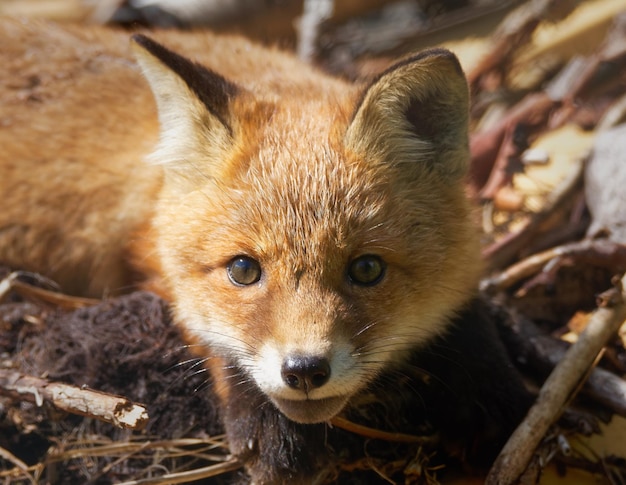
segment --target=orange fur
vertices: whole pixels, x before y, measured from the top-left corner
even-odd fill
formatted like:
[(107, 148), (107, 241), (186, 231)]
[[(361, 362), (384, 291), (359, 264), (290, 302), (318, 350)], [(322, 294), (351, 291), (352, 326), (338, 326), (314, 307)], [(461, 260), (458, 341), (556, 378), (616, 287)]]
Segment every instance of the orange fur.
[[(240, 38), (196, 33), (154, 33), (154, 38), (215, 71), (203, 71), (141, 38), (132, 47), (157, 102), (162, 136), (158, 142), (157, 112), (150, 90), (133, 59), (126, 34), (98, 28), (79, 29), (1, 19), (0, 186), (5, 204), (0, 212), (0, 261), (43, 273), (60, 282), (65, 290), (93, 295), (114, 292), (131, 283), (130, 272), (140, 272), (172, 302), (177, 320), (190, 340), (201, 345), (201, 353), (238, 366), (291, 420), (308, 423), (328, 420), (381, 371), (445, 330), (448, 320), (473, 294), (479, 270), (476, 236), (463, 188), (467, 156), (467, 86), (456, 59), (445, 51), (434, 51), (401, 61), (367, 86), (356, 86), (325, 75), (277, 50), (262, 48)], [(325, 384), (300, 388), (287, 384), (280, 367), (292, 356), (328, 359), (330, 370)], [(384, 275), (372, 285), (357, 284), (347, 276), (351, 263), (362, 255), (375, 255), (385, 263)], [(262, 272), (258, 283), (235, 286), (227, 274), (232, 260), (241, 254), (259, 262)]]

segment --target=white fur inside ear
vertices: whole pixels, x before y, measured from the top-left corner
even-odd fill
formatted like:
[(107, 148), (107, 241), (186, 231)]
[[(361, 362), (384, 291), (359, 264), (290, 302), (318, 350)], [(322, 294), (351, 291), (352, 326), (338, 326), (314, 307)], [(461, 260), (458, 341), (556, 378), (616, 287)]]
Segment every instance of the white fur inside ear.
[(230, 136), (225, 126), (203, 104), (176, 72), (172, 70), (140, 45), (134, 43), (133, 48), (135, 56), (150, 86), (156, 101), (161, 131), (160, 140), (154, 151), (148, 158), (149, 163), (172, 166), (172, 168), (183, 169), (193, 160), (216, 157), (219, 152), (228, 148), (230, 140)]

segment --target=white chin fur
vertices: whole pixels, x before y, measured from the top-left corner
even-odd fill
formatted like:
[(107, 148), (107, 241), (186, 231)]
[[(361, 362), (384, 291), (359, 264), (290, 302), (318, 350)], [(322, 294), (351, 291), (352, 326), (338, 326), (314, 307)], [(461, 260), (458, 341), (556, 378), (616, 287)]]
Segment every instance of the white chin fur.
[(316, 400), (297, 400), (299, 401), (280, 399), (271, 399), (276, 406), (286, 417), (295, 422), (306, 424), (311, 424), (327, 422), (340, 413), (348, 401), (349, 396), (338, 396), (338, 397)]

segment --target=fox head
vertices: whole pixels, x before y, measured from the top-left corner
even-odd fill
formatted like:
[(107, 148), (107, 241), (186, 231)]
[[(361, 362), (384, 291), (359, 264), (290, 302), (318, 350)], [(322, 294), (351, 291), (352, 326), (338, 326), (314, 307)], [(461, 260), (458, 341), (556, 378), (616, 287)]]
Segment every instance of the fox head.
[(406, 352), (419, 347), (446, 329), (448, 319), (468, 298), (475, 287), (479, 269), (477, 244), (463, 185), (467, 159), (468, 87), (457, 59), (446, 50), (433, 50), (402, 60), (366, 86), (355, 86), (318, 75), (325, 85), (311, 91), (281, 78), (285, 92), (246, 88), (186, 59), (143, 36), (134, 37), (134, 51), (157, 101), (162, 136), (152, 160), (164, 167), (164, 183), (153, 223), (157, 236), (157, 252), (172, 295), (176, 318), (190, 339), (239, 369), (243, 378), (250, 379), (289, 419), (303, 423), (325, 422), (337, 414), (354, 394), (366, 387), (383, 369), (400, 361)]

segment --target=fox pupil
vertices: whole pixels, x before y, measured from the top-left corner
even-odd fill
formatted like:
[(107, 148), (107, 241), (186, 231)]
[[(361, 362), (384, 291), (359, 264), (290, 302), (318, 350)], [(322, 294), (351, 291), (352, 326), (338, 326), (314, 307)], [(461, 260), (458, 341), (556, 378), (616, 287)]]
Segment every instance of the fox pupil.
[(228, 276), (232, 283), (238, 286), (244, 286), (251, 285), (259, 281), (262, 273), (260, 264), (252, 258), (245, 256), (237, 256), (228, 264), (227, 269)]
[(374, 285), (380, 282), (385, 273), (385, 265), (381, 258), (375, 255), (363, 255), (355, 259), (349, 264), (348, 275), (351, 281), (359, 285), (366, 286)]

